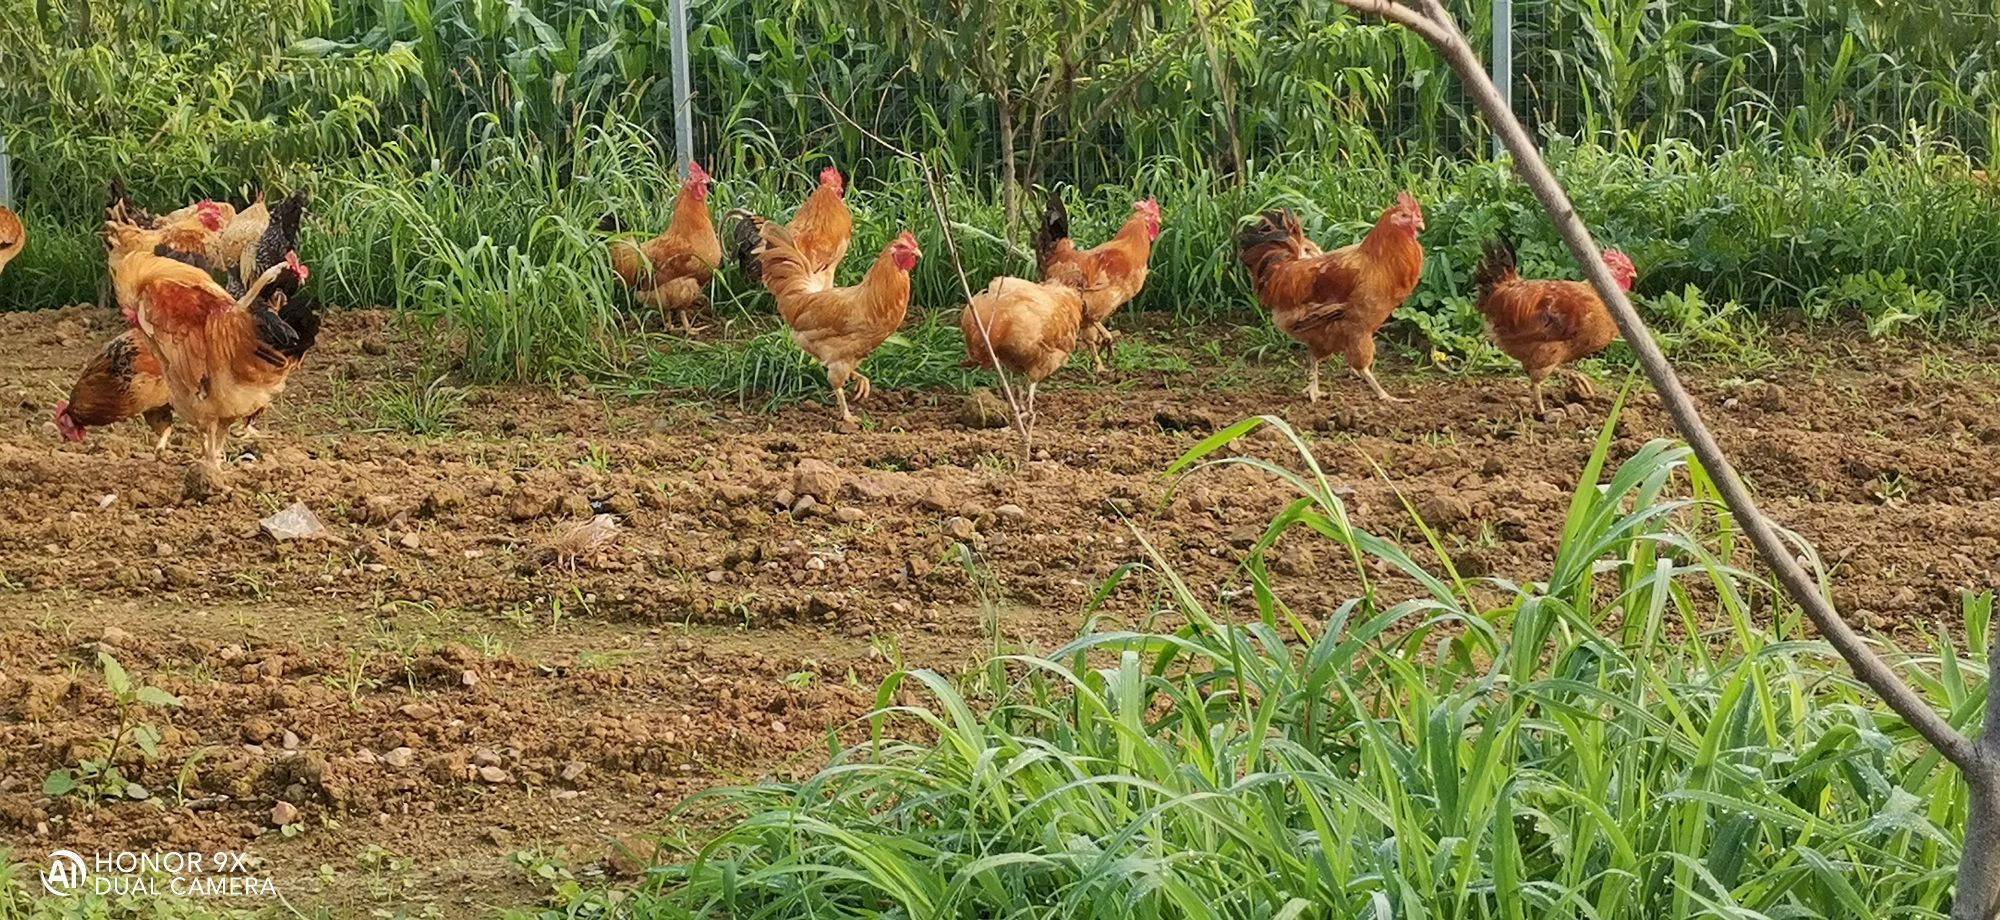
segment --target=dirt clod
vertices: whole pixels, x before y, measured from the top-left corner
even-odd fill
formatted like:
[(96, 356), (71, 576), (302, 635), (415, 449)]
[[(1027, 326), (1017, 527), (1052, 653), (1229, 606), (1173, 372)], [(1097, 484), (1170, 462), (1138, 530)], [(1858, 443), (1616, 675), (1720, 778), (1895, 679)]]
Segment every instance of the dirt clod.
[(1009, 405), (989, 388), (975, 388), (964, 397), (957, 416), (960, 424), (973, 429), (994, 429), (1007, 427), (1011, 424), (1012, 414)]
[(800, 461), (793, 471), (791, 486), (792, 491), (798, 495), (811, 497), (821, 502), (831, 504), (838, 495), (845, 480), (839, 469), (822, 460), (808, 458)]

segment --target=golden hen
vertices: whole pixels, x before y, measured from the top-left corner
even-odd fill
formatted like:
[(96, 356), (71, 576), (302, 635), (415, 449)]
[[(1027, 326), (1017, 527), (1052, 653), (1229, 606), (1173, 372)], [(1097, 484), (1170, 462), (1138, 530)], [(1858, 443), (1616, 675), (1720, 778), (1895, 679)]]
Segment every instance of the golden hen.
[(792, 332), (793, 342), (825, 366), (842, 422), (853, 422), (844, 388), (851, 378), (856, 384), (856, 400), (867, 398), (871, 388), (868, 378), (857, 369), (861, 361), (899, 328), (907, 315), (911, 291), (910, 273), (922, 254), (915, 237), (906, 230), (887, 245), (859, 284), (847, 287), (829, 287), (813, 269), (814, 261), (801, 248), (791, 228), (743, 211), (732, 211), (729, 216), (738, 220), (735, 249), (746, 276), (765, 285), (775, 296), (779, 313)]
[[(669, 226), (659, 236), (641, 243), (616, 238), (607, 244), (614, 272), (633, 292), (639, 302), (659, 309), (667, 317), (678, 315), (684, 332), (693, 333), (692, 313), (707, 304), (706, 290), (722, 257), (721, 245), (707, 206), (708, 190), (714, 179), (697, 163), (689, 163), (690, 176), (679, 194)], [(623, 231), (625, 225), (615, 215), (606, 214), (598, 229), (609, 232)]]
[(1059, 370), (1078, 346), (1080, 333), (1086, 323), (1084, 294), (1070, 286), (1002, 276), (992, 280), (984, 291), (974, 295), (959, 319), (968, 355), (966, 367), (1005, 368), (1028, 379), (1025, 414), (1031, 425), (1034, 418), (1038, 384)]
[(1304, 234), (1294, 214), (1282, 209), (1268, 210), (1237, 233), (1239, 257), (1248, 269), (1257, 296), (1280, 329), (1307, 346), (1309, 351), (1308, 401), (1318, 401), (1320, 363), (1337, 352), (1344, 355), (1351, 369), (1366, 382), (1377, 397), (1390, 401), (1405, 401), (1386, 392), (1373, 375), (1374, 334), (1415, 289), (1422, 273), (1423, 251), (1416, 238), (1425, 225), (1421, 205), (1405, 191), (1360, 242), (1332, 252), (1321, 252)]

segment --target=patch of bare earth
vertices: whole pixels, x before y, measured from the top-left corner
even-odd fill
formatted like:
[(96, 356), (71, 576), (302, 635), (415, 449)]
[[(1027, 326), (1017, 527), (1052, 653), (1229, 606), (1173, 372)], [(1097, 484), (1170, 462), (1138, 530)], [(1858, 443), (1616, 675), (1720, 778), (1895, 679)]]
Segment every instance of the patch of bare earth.
[[(1359, 524), (1424, 549), (1397, 493), (1437, 527), (1461, 575), (1545, 576), (1565, 504), (1612, 397), (1565, 394), (1549, 420), (1529, 420), (1520, 379), (1401, 377), (1390, 384), (1413, 402), (1383, 405), (1337, 377), (1331, 401), (1305, 405), (1290, 365), (1121, 374), (1099, 382), (1077, 369), (1041, 398), (1040, 455), (1021, 462), (1011, 432), (966, 427), (959, 394), (878, 392), (861, 433), (837, 433), (816, 404), (765, 414), (688, 400), (622, 401), (584, 390), (474, 389), (442, 435), (376, 432), (392, 394), (409, 392), (408, 349), (374, 312), (341, 313), (215, 498), (183, 502), (187, 435), (163, 463), (137, 421), (68, 445), (55, 438), (48, 410), (119, 318), (108, 310), (0, 315), (0, 598), (0, 845), (15, 851), (247, 848), (266, 861), (292, 905), (352, 910), (432, 904), (453, 915), (534, 899), (537, 891), (509, 854), (560, 851), (579, 872), (659, 822), (689, 792), (813, 766), (827, 734), (869, 710), (875, 684), (900, 663), (956, 671), (992, 647), (988, 610), (1008, 645), (1048, 648), (1074, 635), (1103, 579), (1143, 556), (1131, 528), (1144, 532), (1199, 591), (1235, 584), (1237, 558), (1292, 495), (1246, 469), (1202, 475), (1172, 491), (1159, 473), (1205, 434), (1251, 414), (1279, 413), (1307, 434), (1329, 474), (1350, 487)], [(1846, 608), (1887, 633), (1932, 631), (1956, 617), (1961, 590), (1992, 587), (2000, 560), (2000, 359), (1991, 349), (1810, 343), (1801, 336), (1776, 370), (1716, 369), (1694, 387), (1772, 514), (1827, 552)], [(153, 799), (85, 808), (77, 798), (44, 796), (42, 778), (87, 757), (116, 721), (94, 657), (102, 649), (185, 704), (147, 717), (165, 730), (158, 758), (125, 764)], [(1309, 619), (1358, 590), (1349, 563), (1323, 545), (1287, 538), (1274, 559), (1284, 597)], [(334, 539), (275, 543), (257, 522), (298, 500), (316, 512)], [(1652, 396), (1639, 394), (1618, 427), (1619, 456), (1670, 430)], [(1129, 579), (1095, 612), (1113, 623), (1138, 623), (1156, 608), (1157, 585)], [(619, 531), (602, 546), (564, 539), (599, 513), (617, 516)], [(1232, 330), (1156, 330), (1188, 344)], [(978, 558), (969, 572), (953, 548), (963, 542)], [(1274, 437), (1250, 445), (1285, 460)]]

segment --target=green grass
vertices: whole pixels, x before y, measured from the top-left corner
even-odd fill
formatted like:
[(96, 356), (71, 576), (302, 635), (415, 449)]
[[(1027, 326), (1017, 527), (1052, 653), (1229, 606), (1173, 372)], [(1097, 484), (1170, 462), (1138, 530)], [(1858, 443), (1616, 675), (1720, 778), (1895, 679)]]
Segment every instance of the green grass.
[[(1167, 600), (1147, 629), (1092, 631), (1050, 653), (1001, 655), (964, 682), (924, 670), (898, 671), (879, 687), (878, 707), (813, 777), (709, 792), (666, 820), (668, 848), (674, 855), (633, 891), (569, 894), (543, 915), (640, 917), (1381, 917), (1472, 918), (1943, 917), (1955, 869), (1966, 790), (1955, 773), (1871, 698), (1772, 587), (1744, 570), (1740, 539), (1682, 446), (1656, 440), (1612, 468), (1609, 425), (1571, 500), (1553, 567), (1541, 581), (1461, 580), (1436, 546), (1409, 550), (1355, 528), (1301, 439), (1275, 418), (1241, 423), (1193, 449), (1179, 468), (1201, 464), (1259, 424), (1298, 450), (1291, 463), (1230, 457), (1294, 484), (1299, 494), (1245, 561), (1233, 602), (1180, 581), (1168, 556), (1147, 546), (1149, 565), (1120, 577), (1156, 580)], [(1897, 664), (1962, 729), (1982, 709), (1993, 597), (1967, 598), (1963, 646), (1948, 632)], [(1351, 562), (1367, 590), (1334, 610), (1295, 611), (1263, 566), (1263, 550), (1288, 531), (1312, 532)]]

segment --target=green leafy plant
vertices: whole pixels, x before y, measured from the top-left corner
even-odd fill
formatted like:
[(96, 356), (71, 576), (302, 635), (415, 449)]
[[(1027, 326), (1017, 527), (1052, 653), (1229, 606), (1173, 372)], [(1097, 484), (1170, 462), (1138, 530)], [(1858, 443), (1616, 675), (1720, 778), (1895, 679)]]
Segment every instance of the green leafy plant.
[[(1238, 465), (1265, 472), (1296, 490), (1244, 561), (1241, 587), (1215, 596), (1188, 582), (1140, 535), (1173, 626), (1086, 633), (1058, 650), (997, 656), (1010, 681), (975, 699), (959, 681), (924, 670), (898, 670), (879, 687), (877, 709), (817, 775), (710, 792), (683, 806), (692, 826), (715, 821), (713, 837), (679, 841), (636, 891), (582, 894), (559, 911), (616, 901), (630, 916), (837, 917), (1005, 915), (1023, 903), (1062, 918), (1145, 916), (1535, 918), (1938, 915), (1946, 907), (1958, 845), (1948, 823), (1966, 793), (1933, 754), (1893, 727), (1827, 648), (1800, 633), (1800, 614), (1738, 564), (1735, 531), (1683, 446), (1655, 440), (1613, 467), (1608, 423), (1560, 520), (1563, 538), (1545, 580), (1462, 579), (1432, 526), (1413, 518), (1423, 541), (1412, 551), (1357, 527), (1308, 444), (1279, 419), (1240, 422), (1193, 447), (1176, 470)], [(1979, 681), (1992, 636), (1991, 597), (1967, 597), (1963, 644), (1943, 633), (1923, 655), (1896, 658), (1956, 722), (1975, 720), (1988, 690)], [(1277, 540), (1316, 537), (1350, 560), (1362, 593), (1331, 608), (1293, 609), (1263, 560)], [(1259, 427), (1291, 461), (1222, 453)]]
[(1808, 315), (1816, 319), (1825, 319), (1851, 312), (1864, 318), (1870, 338), (1880, 338), (1908, 325), (1931, 321), (1943, 313), (1945, 302), (1944, 294), (1914, 286), (1907, 280), (1903, 268), (1885, 274), (1874, 269), (1863, 273), (1841, 275), (1828, 284), (1809, 292), (1805, 299)]
[(111, 735), (94, 744), (98, 755), (81, 759), (75, 767), (53, 770), (43, 781), (43, 794), (56, 797), (74, 795), (93, 802), (107, 798), (150, 799), (152, 792), (126, 773), (123, 761), (130, 750), (136, 749), (143, 764), (158, 757), (161, 733), (153, 724), (142, 720), (146, 708), (171, 709), (180, 706), (179, 698), (157, 687), (136, 682), (110, 653), (98, 652), (98, 662), (117, 714), (117, 722)]

